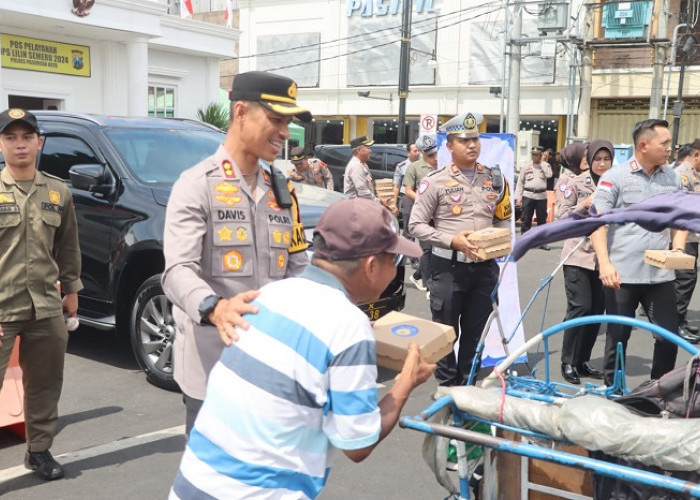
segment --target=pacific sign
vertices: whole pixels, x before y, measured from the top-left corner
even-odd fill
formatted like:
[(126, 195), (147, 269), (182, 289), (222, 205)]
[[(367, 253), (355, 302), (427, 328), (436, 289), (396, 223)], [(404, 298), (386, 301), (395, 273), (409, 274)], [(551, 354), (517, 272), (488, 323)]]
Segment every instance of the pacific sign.
[[(384, 16), (389, 15), (396, 15), (402, 12), (402, 0), (347, 0), (347, 17), (351, 17), (357, 13), (362, 17)], [(420, 13), (435, 13), (440, 11), (434, 7), (435, 0), (414, 0), (413, 4), (415, 12)]]

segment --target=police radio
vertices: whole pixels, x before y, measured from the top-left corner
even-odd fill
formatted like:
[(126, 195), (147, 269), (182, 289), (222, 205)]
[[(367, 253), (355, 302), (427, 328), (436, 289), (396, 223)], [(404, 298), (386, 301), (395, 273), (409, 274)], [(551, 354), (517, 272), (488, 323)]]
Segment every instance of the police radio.
[(278, 169), (271, 165), (270, 166), (271, 180), (273, 189), (277, 203), (281, 208), (291, 208), (293, 204), (291, 194), (287, 186), (287, 180), (284, 174)]
[(503, 186), (503, 176), (500, 169), (500, 165), (496, 164), (492, 169), (493, 175), (492, 182), (492, 186), (496, 192), (500, 192)]

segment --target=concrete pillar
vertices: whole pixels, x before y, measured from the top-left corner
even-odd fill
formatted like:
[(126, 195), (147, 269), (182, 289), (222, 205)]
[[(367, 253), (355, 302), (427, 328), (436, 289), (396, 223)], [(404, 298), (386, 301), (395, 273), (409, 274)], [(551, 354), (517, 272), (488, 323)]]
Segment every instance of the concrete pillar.
[(577, 128), (576, 133), (579, 138), (586, 139), (592, 139), (590, 136), (590, 115), (591, 101), (592, 79), (592, 65), (593, 49), (589, 46), (583, 46), (581, 50), (581, 70), (580, 91), (579, 110), (577, 122)]
[[(663, 81), (664, 73), (664, 65), (666, 61), (667, 51), (667, 45), (662, 43), (653, 44), (653, 75), (651, 87), (650, 102), (649, 118), (659, 118), (662, 113)], [(668, 35), (667, 21), (668, 15), (668, 4), (666, 0), (657, 3), (659, 10), (656, 17), (657, 21), (657, 31), (655, 39), (665, 39)]]
[(510, 43), (510, 63), (508, 93), (508, 112), (506, 118), (506, 132), (514, 134), (516, 137), (520, 128), (520, 114), (519, 110), (520, 102), (520, 76), (521, 54), (521, 43), (519, 40), (522, 35), (522, 21), (521, 4), (514, 5), (515, 14), (510, 38), (517, 40)]
[(148, 41), (144, 36), (127, 41), (127, 59), (128, 77), (127, 88), (128, 114), (132, 116), (147, 116), (148, 112)]

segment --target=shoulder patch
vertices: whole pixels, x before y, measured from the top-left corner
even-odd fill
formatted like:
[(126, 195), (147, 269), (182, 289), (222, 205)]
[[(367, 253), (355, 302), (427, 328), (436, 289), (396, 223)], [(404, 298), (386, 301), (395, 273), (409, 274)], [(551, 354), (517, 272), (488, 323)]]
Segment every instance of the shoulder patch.
[(429, 186), (429, 181), (426, 179), (422, 179), (418, 187), (418, 194), (422, 194)]
[(598, 185), (598, 189), (605, 190), (611, 190), (614, 186), (613, 182), (612, 182), (608, 180), (601, 180)]

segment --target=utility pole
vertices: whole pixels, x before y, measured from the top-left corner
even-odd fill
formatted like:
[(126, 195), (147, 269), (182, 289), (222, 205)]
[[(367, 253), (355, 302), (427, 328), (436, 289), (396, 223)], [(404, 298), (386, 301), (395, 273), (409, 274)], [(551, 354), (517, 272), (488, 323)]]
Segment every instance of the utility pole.
[(682, 99), (685, 72), (688, 61), (697, 51), (696, 41), (692, 35), (686, 35), (684, 42), (680, 44), (681, 58), (681, 63), (679, 75), (679, 83), (677, 99), (674, 104), (673, 114), (674, 116), (672, 140), (672, 151), (675, 151), (675, 147), (678, 143), (679, 129), (684, 103)]
[(408, 96), (410, 75), (410, 54), (411, 32), (412, 6), (412, 0), (403, 0), (403, 11), (401, 33), (400, 64), (399, 73), (399, 83), (398, 87), (399, 101), (398, 130), (397, 143), (402, 144), (406, 142), (406, 128), (405, 124), (406, 118), (406, 100)]
[(504, 57), (502, 61), (502, 79), (500, 99), (499, 133), (504, 133), (505, 129), (505, 99), (507, 86), (506, 57), (508, 40), (507, 39), (509, 22), (508, 9), (509, 9), (508, 0), (503, 0), (504, 14), (503, 34), (502, 47)]
[[(655, 43), (653, 47), (653, 74), (650, 99), (649, 118), (657, 118), (661, 115), (661, 111), (663, 87), (664, 65), (667, 54), (667, 47), (665, 43)], [(656, 39), (662, 39), (667, 38), (668, 27), (667, 29), (668, 9), (667, 0), (662, 0), (659, 4), (659, 11), (656, 16), (657, 22), (657, 28)]]
[(593, 40), (594, 20), (593, 9), (587, 6), (584, 21), (583, 45), (581, 47), (581, 65), (580, 96), (576, 132), (577, 137), (588, 139), (590, 134), (590, 116), (592, 85), (592, 69), (593, 49), (589, 42)]
[(520, 100), (520, 75), (521, 53), (521, 43), (519, 40), (522, 35), (522, 11), (520, 5), (514, 5), (515, 13), (511, 35), (508, 95), (508, 110), (506, 128), (506, 132), (514, 134), (517, 138), (518, 131), (520, 130), (520, 114), (519, 110)]

